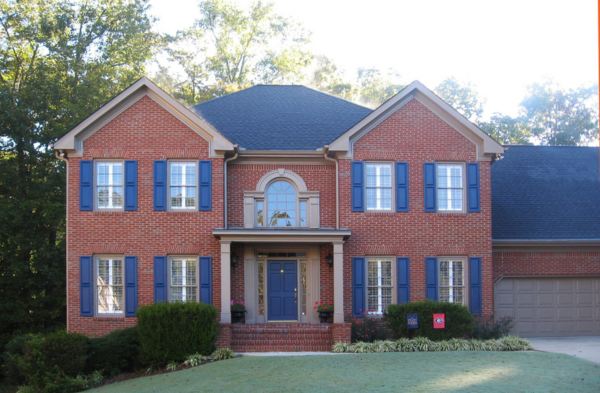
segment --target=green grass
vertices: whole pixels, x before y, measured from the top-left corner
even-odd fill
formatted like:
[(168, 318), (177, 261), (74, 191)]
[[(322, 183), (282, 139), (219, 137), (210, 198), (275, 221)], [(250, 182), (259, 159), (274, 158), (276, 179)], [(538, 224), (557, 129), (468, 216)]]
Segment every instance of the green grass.
[(177, 372), (135, 379), (104, 386), (90, 391), (99, 393), (166, 392), (314, 392), (325, 391), (332, 392), (389, 391), (427, 392), (598, 392), (600, 388), (600, 365), (565, 355), (533, 352), (429, 352), (425, 353), (404, 353), (358, 354), (331, 356), (259, 357), (245, 357), (213, 363)]

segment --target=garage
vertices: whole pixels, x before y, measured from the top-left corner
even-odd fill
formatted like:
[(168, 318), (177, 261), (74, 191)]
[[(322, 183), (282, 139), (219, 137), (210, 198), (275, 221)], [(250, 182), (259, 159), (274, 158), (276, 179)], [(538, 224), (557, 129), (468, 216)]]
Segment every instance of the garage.
[(515, 325), (511, 333), (523, 337), (539, 337), (600, 335), (600, 277), (555, 277), (551, 278), (531, 277), (521, 277), (517, 278), (503, 278), (495, 284), (495, 310), (497, 317), (510, 316), (514, 318)]

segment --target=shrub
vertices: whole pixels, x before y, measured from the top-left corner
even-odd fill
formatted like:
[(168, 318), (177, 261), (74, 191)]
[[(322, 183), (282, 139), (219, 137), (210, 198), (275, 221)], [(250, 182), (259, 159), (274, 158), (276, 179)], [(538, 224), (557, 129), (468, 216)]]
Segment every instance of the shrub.
[(386, 331), (385, 324), (380, 317), (364, 312), (362, 317), (354, 317), (351, 312), (347, 312), (346, 320), (351, 323), (351, 341), (354, 343), (359, 341), (368, 342), (372, 342), (388, 338), (388, 332)]
[(19, 385), (25, 383), (25, 378), (19, 371), (18, 364), (20, 359), (22, 359), (24, 352), (25, 344), (35, 336), (33, 335), (28, 334), (16, 336), (6, 344), (4, 352), (2, 356), (4, 364), (3, 367), (3, 372), (7, 383), (15, 385)]
[(139, 340), (136, 328), (133, 327), (114, 331), (105, 336), (89, 339), (89, 356), (85, 369), (89, 373), (100, 369), (105, 375), (113, 376), (125, 372), (133, 370), (138, 359), (139, 345)]
[[(474, 319), (466, 307), (458, 304), (431, 301), (430, 300), (411, 303), (395, 304), (388, 306), (384, 312), (384, 319), (388, 327), (393, 333), (396, 338), (417, 336), (426, 337), (434, 341), (445, 340), (453, 338), (463, 338), (469, 336), (473, 330), (474, 326)], [(438, 313), (445, 314), (445, 329), (433, 329), (433, 315)], [(407, 314), (414, 314), (418, 315), (418, 329), (408, 329), (407, 324)]]
[(497, 320), (496, 321), (493, 314), (487, 317), (483, 316), (475, 317), (474, 329), (471, 335), (472, 338), (483, 340), (494, 339), (499, 339), (508, 335), (514, 325), (513, 318), (508, 316), (503, 317)]
[(195, 367), (200, 365), (209, 358), (198, 353), (194, 353), (196, 354), (189, 355), (185, 361), (184, 364), (187, 366), (191, 367)]
[(220, 348), (213, 352), (210, 357), (214, 360), (218, 361), (221, 360), (232, 359), (237, 357), (237, 355), (231, 349), (227, 348)]
[(525, 340), (515, 337), (506, 337), (500, 340), (490, 340), (484, 341), (472, 339), (462, 339), (456, 338), (445, 341), (432, 341), (424, 337), (416, 337), (415, 339), (401, 338), (396, 341), (377, 341), (373, 343), (363, 342), (359, 342), (352, 344), (338, 342), (333, 345), (333, 352), (338, 353), (369, 353), (402, 352), (465, 351), (519, 351), (532, 349), (529, 343)]
[(213, 306), (200, 303), (182, 302), (175, 303), (159, 303), (141, 307), (136, 314), (138, 318), (137, 329), (140, 343), (141, 359), (145, 365), (156, 366), (163, 366), (172, 361), (183, 362), (189, 355), (197, 352), (203, 355), (211, 354), (218, 334), (217, 309)]

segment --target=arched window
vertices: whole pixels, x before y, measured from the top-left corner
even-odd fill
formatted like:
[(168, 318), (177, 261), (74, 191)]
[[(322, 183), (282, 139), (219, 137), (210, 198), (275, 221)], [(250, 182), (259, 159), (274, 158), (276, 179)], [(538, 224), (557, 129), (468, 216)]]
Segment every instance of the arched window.
[(289, 182), (283, 181), (275, 181), (269, 185), (266, 195), (266, 204), (267, 208), (266, 215), (266, 226), (281, 227), (285, 226), (292, 227), (299, 226), (297, 223), (297, 203), (296, 190)]
[(304, 227), (319, 228), (319, 191), (307, 191), (306, 183), (300, 176), (291, 171), (281, 169), (267, 173), (258, 183), (256, 191), (244, 191), (244, 211), (245, 219), (244, 224), (246, 228), (259, 227), (283, 228), (298, 227)]

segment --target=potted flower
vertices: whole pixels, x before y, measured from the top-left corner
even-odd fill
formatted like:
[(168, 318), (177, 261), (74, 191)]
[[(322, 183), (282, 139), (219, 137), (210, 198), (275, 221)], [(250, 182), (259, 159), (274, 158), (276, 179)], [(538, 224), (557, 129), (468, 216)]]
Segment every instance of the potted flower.
[(314, 309), (319, 313), (319, 317), (321, 321), (321, 323), (326, 324), (328, 319), (332, 316), (334, 310), (334, 306), (331, 302), (327, 303), (325, 303), (321, 300), (316, 302), (315, 303)]
[(232, 300), (231, 303), (231, 312), (232, 316), (234, 319), (234, 323), (241, 323), (241, 319), (245, 316), (246, 310), (246, 306), (244, 302), (240, 301), (236, 301)]

